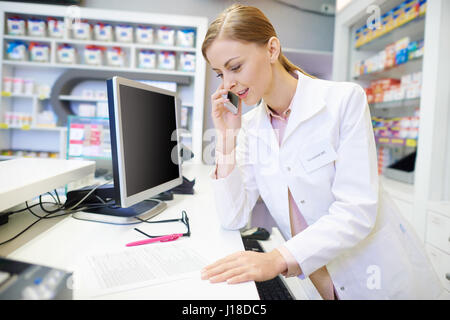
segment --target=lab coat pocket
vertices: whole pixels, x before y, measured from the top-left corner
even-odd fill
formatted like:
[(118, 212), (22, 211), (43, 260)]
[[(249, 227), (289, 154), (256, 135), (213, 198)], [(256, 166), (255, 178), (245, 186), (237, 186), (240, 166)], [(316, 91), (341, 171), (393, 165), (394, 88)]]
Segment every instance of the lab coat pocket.
[(299, 159), (304, 169), (307, 173), (311, 173), (320, 168), (328, 164), (329, 164), (337, 159), (337, 154), (329, 140), (322, 140), (316, 143), (309, 144), (301, 149)]
[(351, 270), (351, 277), (354, 278), (350, 281), (356, 287), (355, 294), (363, 299), (403, 299), (407, 298), (411, 289), (408, 279), (411, 279), (411, 266), (409, 262), (403, 246), (394, 228), (389, 223), (363, 240), (347, 257), (348, 268)]

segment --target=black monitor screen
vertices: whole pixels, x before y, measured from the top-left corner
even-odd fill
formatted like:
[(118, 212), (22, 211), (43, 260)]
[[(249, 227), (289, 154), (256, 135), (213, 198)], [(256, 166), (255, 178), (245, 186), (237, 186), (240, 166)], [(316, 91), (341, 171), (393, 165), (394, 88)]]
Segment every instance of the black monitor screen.
[(172, 141), (172, 135), (176, 129), (175, 97), (128, 86), (119, 84), (122, 126), (122, 133), (124, 156), (124, 166), (126, 175), (127, 197), (138, 193), (175, 179), (179, 176), (178, 164), (172, 160), (172, 150), (177, 147), (177, 140)]

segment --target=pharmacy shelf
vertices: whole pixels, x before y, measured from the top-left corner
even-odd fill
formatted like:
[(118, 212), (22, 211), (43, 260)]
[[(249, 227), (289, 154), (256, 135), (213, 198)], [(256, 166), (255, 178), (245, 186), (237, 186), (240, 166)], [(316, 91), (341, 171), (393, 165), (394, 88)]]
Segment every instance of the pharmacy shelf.
[[(393, 197), (404, 201), (400, 209), (405, 216), (409, 216), (420, 238), (427, 242), (428, 202), (443, 203), (450, 201), (450, 171), (447, 165), (450, 158), (450, 97), (447, 93), (450, 77), (447, 66), (450, 53), (450, 39), (445, 31), (450, 28), (450, 1), (444, 0), (426, 1), (426, 16), (421, 16), (358, 48), (355, 48), (355, 31), (365, 24), (369, 15), (366, 8), (377, 6), (382, 14), (403, 3), (403, 0), (358, 0), (350, 3), (335, 16), (335, 23), (333, 69), (333, 79), (339, 81), (356, 81), (366, 87), (369, 81), (385, 77), (399, 78), (404, 74), (418, 71), (422, 72), (422, 85), (419, 99), (409, 101), (405, 100), (371, 105), (372, 109), (380, 117), (384, 114), (389, 117), (412, 112), (412, 106), (419, 106), (420, 110), (419, 135), (413, 185), (406, 184), (382, 177), (388, 191)], [(361, 76), (354, 78), (354, 63), (371, 57), (382, 50), (388, 45), (397, 41), (408, 36), (410, 41), (424, 40), (424, 54), (421, 59), (409, 62), (391, 70)], [(378, 144), (382, 143), (378, 137)]]
[(110, 157), (91, 156), (85, 156), (83, 155), (79, 156), (75, 156), (71, 155), (67, 158), (70, 159), (74, 159), (83, 160), (81, 159), (90, 160), (105, 160), (109, 161), (113, 159)]
[(2, 97), (9, 98), (19, 98), (32, 99), (45, 100), (49, 99), (49, 97), (36, 94), (20, 94), (2, 91), (1, 94)]
[(197, 48), (176, 46), (171, 46), (156, 44), (133, 43), (121, 42), (106, 41), (90, 40), (80, 40), (69, 38), (61, 38), (41, 37), (23, 36), (9, 35), (5, 35), (2, 37), (6, 40), (18, 40), (26, 42), (33, 42), (50, 43), (54, 45), (64, 44), (81, 45), (92, 45), (104, 47), (117, 47), (133, 49), (144, 49), (158, 51), (167, 51), (184, 52), (188, 52), (195, 53)]
[(29, 125), (9, 125), (5, 123), (0, 123), (0, 129), (5, 130), (11, 129), (14, 130), (35, 131), (54, 131), (56, 132), (67, 131), (67, 127), (59, 127), (45, 126), (33, 125), (35, 126)]
[[(12, 156), (0, 155), (0, 161), (16, 159), (29, 158), (40, 158), (38, 157), (21, 156)], [(61, 159), (59, 158), (44, 158), (47, 159)]]
[[(56, 83), (63, 75), (78, 70), (81, 75), (85, 75), (89, 71), (99, 71), (95, 75), (99, 77), (107, 77), (111, 74), (121, 75), (131, 79), (175, 82), (180, 99), (189, 103), (183, 103), (183, 107), (189, 108), (189, 124), (192, 134), (189, 145), (195, 156), (194, 163), (202, 162), (203, 144), (204, 99), (206, 78), (206, 62), (201, 58), (201, 40), (206, 34), (208, 23), (207, 17), (115, 10), (80, 7), (80, 18), (92, 23), (105, 21), (113, 25), (126, 24), (135, 28), (140, 25), (148, 25), (156, 28), (166, 26), (175, 30), (186, 29), (195, 29), (195, 47), (171, 46), (133, 42), (85, 40), (74, 39), (67, 36), (61, 38), (28, 36), (28, 35), (19, 36), (7, 34), (6, 17), (15, 15), (25, 18), (38, 16), (42, 18), (52, 17), (65, 21), (64, 12), (59, 5), (48, 5), (24, 3), (13, 3), (0, 1), (0, 21), (3, 26), (3, 30), (0, 34), (0, 57), (2, 77), (25, 77), (30, 73), (30, 78), (39, 79), (41, 72), (44, 79), (40, 82), (50, 85), (54, 100), (49, 101), (48, 105), (52, 106), (56, 102), (99, 102), (98, 98), (93, 100), (75, 96), (70, 90), (63, 92), (54, 91)], [(83, 64), (78, 60), (76, 64), (67, 64), (59, 63), (57, 59), (57, 49), (59, 44), (68, 43), (76, 48), (78, 53), (78, 58), (83, 57), (82, 47), (90, 44), (107, 48), (114, 47), (119, 47), (123, 49), (126, 55), (125, 67), (117, 67), (105, 65), (100, 66)], [(179, 53), (193, 53), (197, 58), (195, 62), (195, 71), (191, 72), (175, 70), (167, 70), (138, 68), (138, 54), (141, 49), (152, 50), (157, 53), (163, 51), (172, 51), (177, 53), (177, 70)], [(9, 60), (5, 50), (6, 43), (14, 40), (28, 43), (32, 42), (45, 43), (49, 44), (49, 53), (48, 62), (18, 61)], [(0, 148), (13, 149), (13, 135), (21, 132), (21, 141), (27, 141), (22, 132), (11, 130), (11, 134), (6, 133), (4, 129), (0, 138)], [(0, 104), (0, 112), (9, 111), (10, 107), (19, 105), (19, 110), (26, 102), (12, 100), (4, 100), (5, 108)], [(31, 113), (35, 113), (49, 106), (37, 104), (36, 99), (31, 99), (34, 103)], [(29, 140), (32, 145), (32, 138), (32, 133)], [(85, 77), (94, 81), (95, 77), (91, 78)], [(65, 151), (65, 146), (60, 152)]]
[(403, 25), (398, 27), (387, 33), (359, 47), (355, 47), (356, 50), (361, 51), (379, 51), (383, 50), (386, 46), (404, 37), (409, 37), (411, 41), (416, 41), (424, 39), (425, 16), (420, 16)]
[(106, 102), (109, 100), (105, 99), (92, 97), (88, 97), (69, 95), (60, 95), (59, 98), (60, 100), (78, 102)]
[(91, 70), (109, 71), (116, 72), (121, 72), (138, 73), (153, 74), (175, 76), (180, 78), (180, 82), (189, 82), (191, 78), (195, 76), (194, 72), (163, 70), (154, 69), (134, 68), (119, 67), (101, 66), (81, 64), (69, 64), (55, 63), (43, 62), (21, 61), (4, 60), (3, 65), (20, 66), (28, 67), (47, 68), (74, 69)]
[(394, 146), (402, 146), (411, 147), (413, 148), (417, 147), (417, 139), (407, 138), (403, 138), (383, 137), (375, 137), (376, 143), (379, 144)]
[(397, 100), (382, 102), (368, 104), (372, 107), (376, 109), (389, 109), (393, 108), (410, 107), (415, 107), (420, 105), (420, 98), (413, 98), (409, 99)]
[(401, 78), (402, 75), (408, 74), (422, 70), (423, 57), (420, 57), (409, 60), (405, 63), (393, 66), (393, 67), (378, 71), (359, 75), (353, 77), (354, 80), (363, 81), (371, 81), (384, 78)]

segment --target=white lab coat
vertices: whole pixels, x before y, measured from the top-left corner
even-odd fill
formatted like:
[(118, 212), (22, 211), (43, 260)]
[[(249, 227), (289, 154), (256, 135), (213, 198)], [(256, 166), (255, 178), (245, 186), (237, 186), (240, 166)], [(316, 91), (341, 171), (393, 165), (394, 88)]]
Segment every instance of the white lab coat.
[[(300, 265), (305, 276), (326, 265), (340, 299), (435, 299), (441, 292), (442, 288), (420, 241), (409, 224), (400, 216), (396, 207), (378, 183), (376, 151), (369, 110), (364, 90), (354, 83), (329, 81), (309, 78), (297, 71), (299, 81), (288, 123), (280, 146), (265, 109), (264, 100), (254, 109), (243, 115), (236, 151), (237, 166), (226, 178), (212, 180), (217, 210), (223, 227), (229, 229), (239, 229), (247, 224), (253, 207), (260, 195), (287, 240), (284, 244)], [(288, 187), (309, 227), (292, 238), (290, 231)]]

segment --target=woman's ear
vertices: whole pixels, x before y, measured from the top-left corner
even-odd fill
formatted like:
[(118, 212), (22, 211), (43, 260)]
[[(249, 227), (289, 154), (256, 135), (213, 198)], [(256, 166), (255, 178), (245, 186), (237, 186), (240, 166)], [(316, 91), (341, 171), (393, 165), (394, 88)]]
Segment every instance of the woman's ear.
[(275, 63), (277, 61), (280, 54), (281, 49), (280, 42), (278, 38), (273, 36), (273, 37), (270, 38), (267, 44), (267, 48), (269, 52), (270, 58), (271, 63)]

